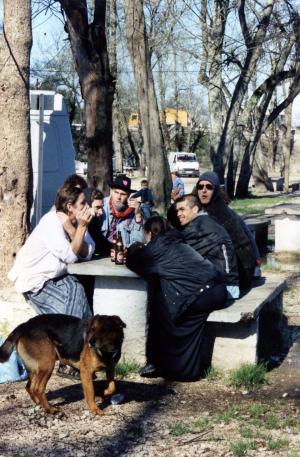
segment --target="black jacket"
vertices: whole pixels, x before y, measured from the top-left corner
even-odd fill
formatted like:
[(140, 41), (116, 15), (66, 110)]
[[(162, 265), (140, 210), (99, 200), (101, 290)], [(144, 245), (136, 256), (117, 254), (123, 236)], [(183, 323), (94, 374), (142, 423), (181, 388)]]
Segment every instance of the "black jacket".
[(201, 214), (184, 227), (182, 233), (186, 242), (205, 258), (209, 260), (225, 277), (225, 281), (226, 285), (238, 285), (239, 281), (236, 258), (233, 244), (230, 237), (224, 228), (208, 215)]
[(147, 245), (136, 243), (129, 247), (126, 257), (126, 263), (129, 268), (141, 276), (149, 280), (159, 278), (164, 299), (167, 309), (172, 320), (175, 321), (188, 307), (193, 302), (207, 289), (223, 282), (223, 278), (218, 272), (212, 263), (205, 259), (193, 249), (185, 243), (181, 233), (176, 230), (171, 230), (163, 235), (159, 235)]
[(245, 223), (238, 214), (224, 203), (220, 196), (216, 196), (210, 204), (204, 206), (204, 210), (212, 217), (216, 218), (217, 222), (223, 226), (229, 234), (232, 241), (237, 259), (239, 278), (239, 283), (241, 288), (247, 288), (251, 287), (255, 267), (256, 263), (256, 259), (259, 255), (254, 239), (245, 226)]

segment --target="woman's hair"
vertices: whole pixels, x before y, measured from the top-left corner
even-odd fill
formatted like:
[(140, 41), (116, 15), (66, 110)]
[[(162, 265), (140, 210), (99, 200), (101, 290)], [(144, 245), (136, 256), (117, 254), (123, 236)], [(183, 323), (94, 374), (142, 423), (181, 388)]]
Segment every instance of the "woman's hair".
[(60, 211), (66, 213), (67, 213), (67, 204), (70, 203), (74, 205), (78, 199), (79, 195), (84, 192), (81, 188), (77, 187), (73, 187), (68, 185), (66, 187), (65, 185), (58, 189), (56, 196), (55, 203), (55, 205), (56, 211)]
[(151, 233), (151, 240), (153, 240), (157, 235), (166, 233), (169, 228), (169, 224), (168, 221), (160, 216), (153, 216), (146, 220), (146, 221), (144, 225), (144, 229), (146, 233)]
[(81, 176), (76, 174), (74, 174), (67, 177), (63, 185), (63, 186), (76, 187), (83, 189), (87, 188), (87, 183), (85, 179)]

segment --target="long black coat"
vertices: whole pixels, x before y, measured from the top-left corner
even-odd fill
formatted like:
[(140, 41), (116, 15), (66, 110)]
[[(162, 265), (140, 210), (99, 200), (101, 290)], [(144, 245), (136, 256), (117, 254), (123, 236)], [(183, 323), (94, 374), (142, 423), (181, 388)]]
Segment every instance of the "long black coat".
[(140, 243), (136, 243), (129, 247), (126, 257), (126, 263), (129, 268), (147, 279), (159, 278), (162, 292), (167, 310), (171, 319), (175, 321), (181, 316), (191, 303), (195, 301), (202, 293), (215, 285), (220, 284), (224, 281), (222, 276), (215, 267), (209, 260), (205, 259), (185, 242), (181, 233), (176, 230), (171, 230), (163, 235), (159, 235), (146, 246)]
[[(178, 380), (194, 380), (199, 378), (206, 366), (207, 355), (203, 345), (208, 312), (189, 313), (188, 306), (196, 299), (205, 297), (204, 290), (210, 295), (216, 288), (206, 289), (209, 287), (222, 283), (222, 278), (213, 265), (185, 243), (180, 232), (173, 230), (164, 235), (158, 236), (146, 246), (140, 244), (132, 245), (129, 249), (127, 255), (127, 266), (137, 273), (146, 278), (148, 282), (148, 328), (146, 350), (147, 361), (153, 363), (161, 370), (165, 377)], [(211, 310), (215, 307), (219, 307), (213, 298), (211, 305)], [(221, 293), (225, 303), (226, 291), (225, 286), (222, 287), (225, 294)]]

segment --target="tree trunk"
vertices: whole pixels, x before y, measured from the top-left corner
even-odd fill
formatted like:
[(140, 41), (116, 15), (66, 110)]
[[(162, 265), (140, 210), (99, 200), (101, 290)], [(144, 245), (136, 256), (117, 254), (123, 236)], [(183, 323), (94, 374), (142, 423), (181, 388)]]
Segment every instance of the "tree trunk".
[(209, 4), (208, 0), (201, 0), (201, 11), (200, 22), (202, 37), (204, 56), (202, 60), (199, 75), (200, 82), (207, 88), (208, 94), (209, 120), (210, 152), (210, 156), (214, 169), (219, 176), (221, 182), (224, 182), (224, 175), (225, 167), (223, 159), (223, 154), (219, 154), (217, 150), (220, 142), (223, 129), (225, 108), (224, 103), (224, 98), (222, 94), (222, 51), (224, 40), (225, 28), (229, 11), (229, 0), (218, 0), (214, 2), (212, 15), (208, 12), (209, 8)]
[(0, 241), (1, 249), (0, 280), (0, 287), (8, 286), (7, 273), (12, 265), (17, 252), (24, 242), (28, 232), (29, 212), (32, 201), (32, 181), (30, 143), (30, 136), (29, 71), (30, 52), (32, 43), (31, 24), (31, 2), (27, 0), (4, 0), (4, 17), (3, 32), (0, 42), (0, 123), (1, 127), (0, 140), (0, 202), (1, 236)]
[(169, 131), (168, 127), (166, 123), (166, 85), (164, 80), (163, 73), (162, 57), (161, 53), (157, 52), (156, 52), (158, 68), (158, 78), (159, 96), (160, 100), (161, 120), (161, 124), (163, 132), (164, 140), (166, 151), (170, 151), (171, 148), (171, 144)]
[(290, 165), (291, 146), (292, 140), (292, 104), (290, 104), (285, 111), (285, 118), (286, 132), (283, 145), (284, 157), (284, 188), (285, 192), (289, 192)]
[(120, 106), (119, 101), (118, 86), (117, 82), (118, 78), (117, 55), (117, 21), (116, 0), (110, 0), (110, 5), (109, 12), (110, 10), (109, 21), (109, 27), (110, 33), (109, 42), (109, 46), (110, 64), (112, 76), (114, 80), (116, 89), (115, 90), (112, 112), (113, 143), (114, 153), (115, 153), (116, 169), (117, 170), (122, 173), (123, 171), (123, 151), (120, 139), (120, 123), (119, 114)]
[(66, 27), (69, 37), (76, 70), (78, 74), (83, 98), (85, 103), (86, 135), (86, 141), (88, 160), (88, 180), (90, 184), (94, 175), (99, 176), (99, 188), (107, 193), (112, 177), (112, 153), (113, 149), (112, 138), (112, 108), (115, 86), (110, 72), (105, 28), (106, 0), (94, 0), (94, 15), (92, 24), (88, 22), (87, 5), (86, 0), (59, 0), (67, 19)]
[(151, 67), (150, 56), (143, 9), (143, 2), (140, 0), (125, 0), (126, 27), (126, 34), (129, 51), (134, 71), (138, 98), (143, 140), (147, 163), (147, 175), (150, 187), (152, 188), (156, 205), (159, 211), (166, 208), (170, 201), (171, 181), (168, 164), (164, 148), (163, 138), (160, 123), (154, 84)]

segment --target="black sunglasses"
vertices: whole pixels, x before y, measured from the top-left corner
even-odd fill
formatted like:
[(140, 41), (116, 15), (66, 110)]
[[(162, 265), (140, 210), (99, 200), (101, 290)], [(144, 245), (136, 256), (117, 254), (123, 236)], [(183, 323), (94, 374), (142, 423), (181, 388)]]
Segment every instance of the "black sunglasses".
[(205, 190), (214, 190), (214, 186), (213, 185), (208, 183), (209, 184), (198, 184), (197, 189), (202, 190), (205, 188), (207, 189)]

